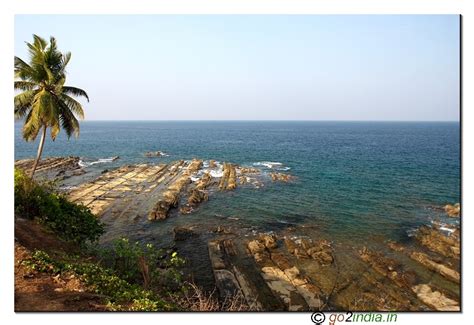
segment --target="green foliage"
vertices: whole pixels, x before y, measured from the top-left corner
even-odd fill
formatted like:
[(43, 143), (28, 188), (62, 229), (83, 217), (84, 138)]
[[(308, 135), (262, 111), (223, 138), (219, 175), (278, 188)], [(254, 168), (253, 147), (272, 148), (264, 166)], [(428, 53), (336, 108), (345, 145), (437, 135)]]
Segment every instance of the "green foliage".
[(50, 128), (52, 140), (56, 138), (61, 128), (65, 130), (68, 137), (72, 135), (79, 136), (79, 124), (77, 117), (83, 119), (84, 115), (82, 106), (74, 97), (83, 97), (89, 101), (88, 94), (84, 90), (74, 87), (66, 86), (66, 69), (71, 57), (71, 52), (63, 53), (59, 51), (55, 38), (51, 37), (48, 43), (45, 39), (33, 34), (33, 43), (26, 43), (29, 51), (29, 58), (28, 63), (18, 57), (14, 57), (14, 70), (15, 74), (14, 89), (22, 91), (14, 97), (14, 111), (16, 119), (24, 119), (23, 136), (25, 140), (30, 141), (34, 140), (42, 128)]
[(172, 310), (176, 308), (163, 300), (152, 291), (143, 289), (139, 286), (135, 284), (131, 284), (116, 274), (113, 270), (106, 268), (94, 263), (71, 262), (71, 263), (59, 261), (52, 258), (46, 253), (42, 251), (35, 251), (30, 259), (23, 260), (23, 264), (32, 270), (54, 274), (69, 273), (73, 272), (88, 286), (89, 290), (98, 294), (106, 296), (107, 302), (107, 306), (112, 310), (149, 311), (157, 311)]
[(127, 238), (122, 238), (114, 241), (112, 249), (101, 253), (102, 257), (103, 263), (113, 269), (123, 278), (132, 283), (140, 284), (146, 288), (154, 288), (167, 291), (176, 291), (182, 289), (182, 273), (179, 269), (184, 265), (184, 259), (178, 256), (177, 252), (173, 252), (169, 255), (163, 249), (158, 249), (151, 244), (142, 245), (138, 242), (131, 243)]
[(60, 237), (66, 240), (82, 245), (89, 241), (94, 243), (104, 232), (104, 227), (87, 207), (70, 202), (62, 195), (55, 193), (51, 184), (39, 184), (27, 176), (21, 170), (15, 169), (15, 213), (23, 217), (32, 219), (36, 218)]

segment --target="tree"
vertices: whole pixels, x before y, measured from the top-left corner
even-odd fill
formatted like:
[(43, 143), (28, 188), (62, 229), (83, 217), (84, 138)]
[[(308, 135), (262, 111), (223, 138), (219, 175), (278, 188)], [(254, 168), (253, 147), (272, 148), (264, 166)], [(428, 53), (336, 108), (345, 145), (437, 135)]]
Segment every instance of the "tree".
[(34, 141), (40, 131), (41, 137), (36, 158), (31, 171), (31, 179), (33, 177), (42, 153), (47, 130), (49, 127), (52, 140), (55, 140), (62, 127), (65, 131), (69, 140), (72, 134), (78, 138), (80, 126), (77, 117), (84, 120), (84, 112), (81, 104), (74, 97), (84, 97), (89, 101), (87, 93), (82, 89), (65, 85), (66, 77), (66, 67), (72, 57), (70, 52), (62, 53), (58, 50), (55, 38), (51, 37), (49, 43), (38, 35), (33, 35), (33, 43), (26, 42), (29, 53), (29, 64), (15, 56), (14, 69), (15, 74), (14, 89), (22, 92), (17, 94), (14, 99), (14, 109), (15, 119), (24, 119), (23, 138), (27, 141)]

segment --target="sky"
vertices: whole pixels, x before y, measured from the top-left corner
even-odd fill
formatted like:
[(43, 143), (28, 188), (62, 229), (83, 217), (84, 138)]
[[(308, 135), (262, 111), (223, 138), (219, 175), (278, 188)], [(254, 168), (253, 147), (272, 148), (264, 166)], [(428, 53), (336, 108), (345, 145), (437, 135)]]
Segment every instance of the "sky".
[(459, 121), (459, 16), (454, 15), (218, 15), (16, 15), (15, 20), (15, 56), (28, 59), (25, 41), (32, 41), (32, 34), (56, 37), (60, 50), (73, 52), (68, 67), (67, 84), (85, 89), (91, 102), (83, 102), (87, 120), (348, 120)]

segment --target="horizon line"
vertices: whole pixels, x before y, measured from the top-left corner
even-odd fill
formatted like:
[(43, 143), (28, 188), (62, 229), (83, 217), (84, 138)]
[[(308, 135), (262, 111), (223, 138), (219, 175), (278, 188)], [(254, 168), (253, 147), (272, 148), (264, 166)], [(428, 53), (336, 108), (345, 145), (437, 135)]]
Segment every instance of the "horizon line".
[(295, 119), (289, 119), (287, 120), (279, 119), (216, 119), (85, 119), (80, 122), (145, 122), (460, 122), (460, 120), (332, 120), (302, 119), (301, 120)]

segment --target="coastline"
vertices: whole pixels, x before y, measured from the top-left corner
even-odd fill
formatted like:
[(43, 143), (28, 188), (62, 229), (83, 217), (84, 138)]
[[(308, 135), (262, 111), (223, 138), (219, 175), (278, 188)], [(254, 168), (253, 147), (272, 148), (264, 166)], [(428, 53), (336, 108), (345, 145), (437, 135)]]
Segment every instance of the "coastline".
[[(367, 242), (367, 246), (357, 247), (328, 238), (314, 224), (289, 225), (278, 231), (259, 232), (247, 227), (242, 220), (230, 220), (222, 225), (214, 223), (214, 227), (186, 222), (187, 215), (197, 209), (207, 209), (202, 204), (222, 192), (234, 191), (239, 187), (253, 187), (256, 195), (276, 182), (292, 182), (291, 174), (279, 172), (271, 176), (256, 168), (248, 168), (232, 164), (211, 165), (209, 161), (193, 160), (158, 164), (127, 165), (108, 171), (68, 191), (68, 196), (72, 201), (86, 205), (107, 224), (106, 240), (117, 236), (116, 227), (129, 227), (131, 232), (135, 223), (173, 223), (170, 244), (189, 260), (189, 274), (206, 288), (217, 287), (221, 299), (225, 299), (232, 293), (239, 292), (251, 307), (260, 310), (386, 310), (459, 310), (459, 293), (456, 289), (459, 283), (459, 228), (446, 232), (446, 225), (428, 224), (417, 229), (410, 244), (387, 241), (375, 243)], [(75, 157), (50, 161), (51, 168), (44, 167), (38, 171), (48, 178), (59, 177), (65, 179), (84, 176), (87, 172), (79, 163), (79, 159)], [(387, 247), (391, 252), (377, 250), (377, 244)], [(380, 290), (385, 293), (381, 301)]]

